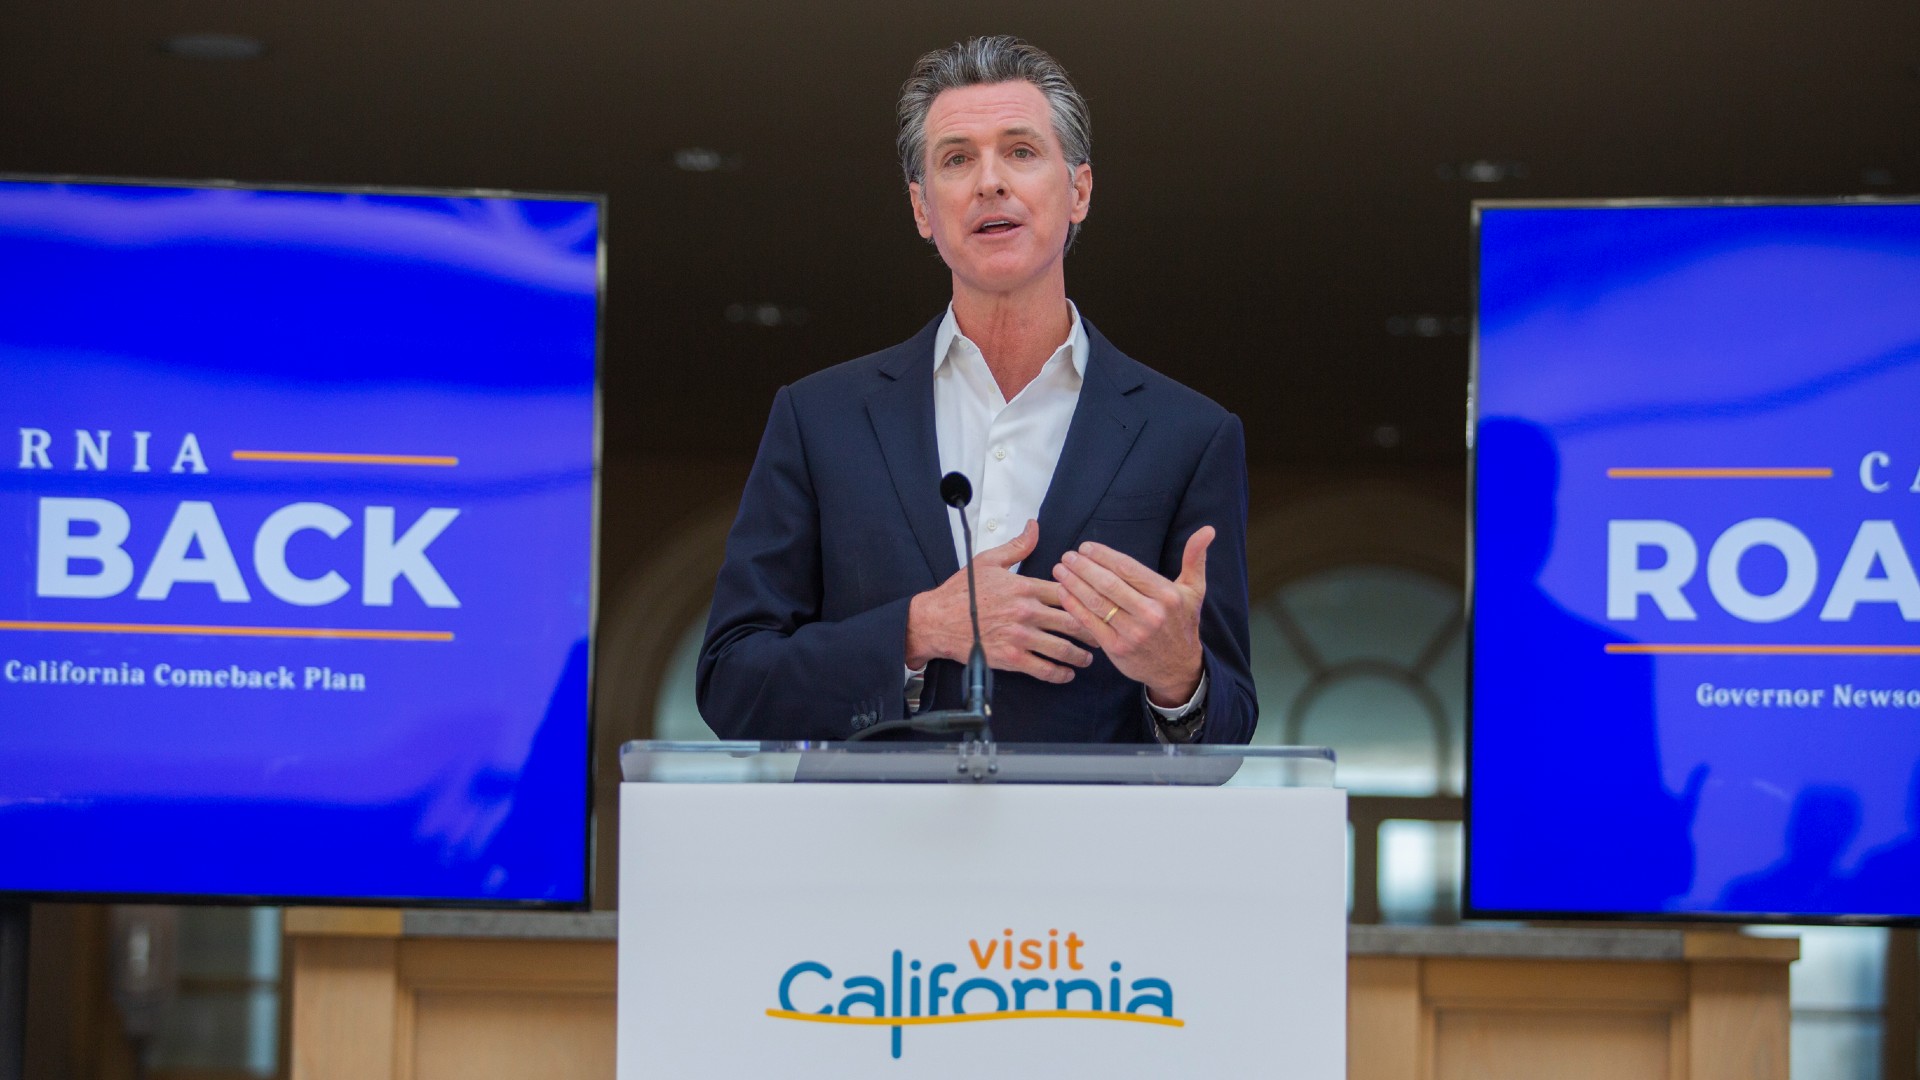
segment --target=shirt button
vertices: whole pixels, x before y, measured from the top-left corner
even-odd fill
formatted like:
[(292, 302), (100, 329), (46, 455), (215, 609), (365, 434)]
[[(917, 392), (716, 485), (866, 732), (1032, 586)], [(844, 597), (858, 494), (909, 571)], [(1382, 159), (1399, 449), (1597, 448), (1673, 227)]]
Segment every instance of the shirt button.
[(985, 523), (985, 527), (988, 532), (993, 532), (997, 531), (999, 524), (998, 519), (990, 519)]
[(1007, 456), (1007, 452), (1004, 446), (998, 446), (993, 449), (993, 454), (996, 460), (1004, 460)]

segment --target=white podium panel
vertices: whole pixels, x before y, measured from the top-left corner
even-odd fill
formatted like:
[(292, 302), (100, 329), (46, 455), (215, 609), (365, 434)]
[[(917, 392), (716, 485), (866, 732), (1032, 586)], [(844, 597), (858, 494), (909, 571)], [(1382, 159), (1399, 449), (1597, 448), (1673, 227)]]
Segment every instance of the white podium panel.
[(618, 1076), (622, 1079), (948, 1077), (1343, 1077), (1345, 1045), (1345, 794), (1333, 788), (881, 783), (626, 783), (621, 802)]

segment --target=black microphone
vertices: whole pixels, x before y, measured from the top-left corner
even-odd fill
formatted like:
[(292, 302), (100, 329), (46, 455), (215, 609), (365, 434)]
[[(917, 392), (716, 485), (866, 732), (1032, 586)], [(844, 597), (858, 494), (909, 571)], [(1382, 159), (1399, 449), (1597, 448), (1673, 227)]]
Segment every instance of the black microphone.
[(967, 667), (967, 691), (966, 710), (985, 719), (990, 716), (990, 672), (985, 659), (977, 611), (977, 591), (972, 563), (973, 541), (965, 509), (970, 502), (972, 493), (968, 479), (957, 470), (945, 475), (939, 484), (942, 500), (958, 511), (967, 557), (966, 568), (970, 617), (973, 641)]
[(970, 482), (961, 472), (953, 471), (942, 477), (939, 489), (943, 502), (957, 509), (962, 509), (970, 503), (972, 492)]
[(969, 740), (977, 733), (984, 742), (991, 743), (990, 714), (991, 673), (986, 663), (977, 613), (977, 592), (971, 555), (973, 548), (971, 530), (964, 511), (972, 496), (971, 483), (958, 471), (946, 474), (939, 483), (942, 501), (959, 511), (967, 558), (966, 563), (969, 609), (973, 641), (967, 666), (966, 708), (956, 710), (939, 710), (879, 723), (854, 732), (848, 737), (850, 743), (902, 730), (941, 734), (963, 733)]

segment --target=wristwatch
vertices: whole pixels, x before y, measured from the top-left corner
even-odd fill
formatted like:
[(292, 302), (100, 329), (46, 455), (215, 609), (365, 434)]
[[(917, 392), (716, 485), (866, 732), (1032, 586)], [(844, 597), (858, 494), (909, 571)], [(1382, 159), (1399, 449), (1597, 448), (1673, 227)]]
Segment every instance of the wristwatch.
[(1169, 743), (1189, 743), (1195, 740), (1205, 720), (1206, 710), (1204, 703), (1177, 719), (1168, 719), (1155, 712), (1153, 717), (1156, 728)]

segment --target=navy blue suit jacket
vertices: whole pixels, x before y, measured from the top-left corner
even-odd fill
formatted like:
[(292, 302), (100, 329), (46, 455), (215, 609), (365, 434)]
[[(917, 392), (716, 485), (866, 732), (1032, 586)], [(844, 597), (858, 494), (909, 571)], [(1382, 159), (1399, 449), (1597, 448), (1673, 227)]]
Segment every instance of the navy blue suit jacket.
[[(861, 727), (904, 715), (904, 653), (909, 601), (958, 571), (948, 509), (941, 500), (932, 378), (937, 319), (905, 343), (808, 376), (778, 392), (726, 549), (698, 667), (697, 698), (703, 716), (720, 737), (764, 740), (842, 740)], [(1090, 347), (1080, 396), (1039, 518), (1039, 542), (1019, 572), (1046, 581), (1065, 550), (1092, 539), (1122, 551), (1170, 578), (1179, 575), (1186, 540), (1203, 525), (1214, 525), (1201, 634), (1209, 685), (1203, 741), (1246, 743), (1254, 729), (1258, 709), (1249, 668), (1245, 537), (1247, 496), (1243, 430), (1238, 418), (1203, 396), (1129, 358), (1084, 323)], [(1096, 649), (1094, 662), (1062, 686), (1004, 670), (994, 672), (994, 735), (1001, 740), (1074, 743), (1154, 740), (1142, 690)], [(928, 664), (922, 709), (962, 705), (964, 665), (942, 660)]]

